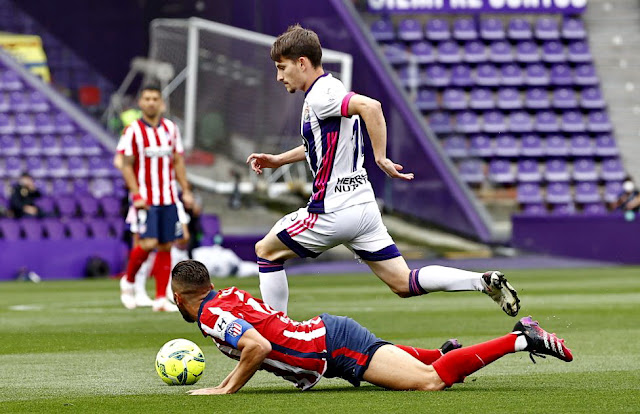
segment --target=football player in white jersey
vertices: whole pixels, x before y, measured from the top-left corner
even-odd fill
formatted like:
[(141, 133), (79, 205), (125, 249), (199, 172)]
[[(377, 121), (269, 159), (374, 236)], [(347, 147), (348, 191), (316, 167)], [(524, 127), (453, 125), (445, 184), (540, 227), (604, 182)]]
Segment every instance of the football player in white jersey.
[(486, 293), (510, 316), (516, 316), (520, 307), (517, 293), (500, 271), (479, 273), (441, 266), (427, 266), (420, 269), (410, 269), (384, 226), (367, 173), (363, 166), (363, 150), (362, 121), (366, 125), (376, 163), (389, 177), (404, 180), (413, 180), (413, 173), (402, 173), (403, 167), (386, 157), (387, 136), (385, 119), (380, 103), (372, 98), (347, 91), (340, 81), (324, 71), (321, 63), (322, 51), (319, 39), (315, 32), (295, 25), (279, 36), (272, 46), (271, 55), (277, 70), (277, 81), (282, 82), (289, 93), (303, 91), (305, 95), (301, 123), (302, 145), (281, 154), (252, 153), (247, 160), (254, 172), (260, 175), (264, 168), (277, 168), (286, 164), (307, 160), (314, 176), (313, 191), (307, 206), (282, 218), (256, 246), (260, 275), (260, 288), (263, 300), (276, 309), (287, 313), (288, 285), (284, 268), (285, 260), (296, 257), (315, 257), (336, 245), (343, 244), (356, 254), (400, 297), (409, 297), (437, 291), (478, 291)]

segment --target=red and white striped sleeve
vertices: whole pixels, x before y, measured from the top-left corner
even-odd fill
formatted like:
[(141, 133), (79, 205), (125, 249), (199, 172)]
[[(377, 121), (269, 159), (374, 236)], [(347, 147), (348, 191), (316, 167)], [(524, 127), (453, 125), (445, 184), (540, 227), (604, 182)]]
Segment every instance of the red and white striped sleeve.
[(126, 156), (134, 156), (133, 149), (133, 138), (134, 132), (133, 128), (129, 126), (124, 130), (123, 134), (120, 138), (116, 149), (117, 153), (122, 154)]
[(184, 149), (182, 139), (178, 125), (174, 123), (174, 125), (173, 123), (175, 133), (174, 134), (175, 138), (174, 143), (174, 152), (181, 155), (184, 153)]

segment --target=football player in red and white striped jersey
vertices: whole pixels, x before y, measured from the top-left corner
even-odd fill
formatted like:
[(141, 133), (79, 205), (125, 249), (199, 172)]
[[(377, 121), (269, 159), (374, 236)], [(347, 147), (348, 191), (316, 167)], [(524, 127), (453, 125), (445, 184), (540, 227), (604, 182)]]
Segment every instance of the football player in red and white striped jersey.
[(138, 212), (139, 244), (131, 250), (126, 274), (121, 280), (121, 299), (126, 308), (135, 308), (134, 287), (134, 278), (140, 267), (153, 249), (158, 250), (152, 271), (156, 279), (156, 298), (153, 305), (155, 311), (174, 311), (178, 310), (166, 299), (166, 288), (170, 277), (171, 265), (170, 249), (173, 241), (182, 237), (182, 227), (178, 219), (176, 204), (178, 196), (175, 180), (179, 183), (182, 189), (182, 198), (185, 205), (190, 207), (193, 197), (187, 180), (183, 155), (184, 151), (179, 130), (176, 124), (161, 116), (164, 105), (160, 89), (154, 86), (147, 86), (142, 89), (138, 103), (143, 115), (125, 129), (117, 150), (123, 157), (122, 173), (131, 194), (134, 206)]

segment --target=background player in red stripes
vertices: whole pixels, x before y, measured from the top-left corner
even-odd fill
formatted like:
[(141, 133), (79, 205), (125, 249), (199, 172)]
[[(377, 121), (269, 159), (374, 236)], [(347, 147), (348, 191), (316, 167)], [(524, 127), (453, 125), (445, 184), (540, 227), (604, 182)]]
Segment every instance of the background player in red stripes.
[(564, 344), (564, 340), (548, 333), (529, 317), (522, 318), (507, 335), (469, 347), (461, 347), (451, 341), (444, 351), (417, 348), (392, 344), (379, 338), (350, 318), (324, 314), (303, 322), (297, 322), (246, 292), (233, 287), (215, 291), (207, 270), (202, 263), (192, 260), (178, 263), (173, 270), (172, 285), (175, 301), (184, 319), (191, 323), (196, 322), (204, 336), (210, 336), (222, 353), (240, 362), (218, 387), (190, 391), (194, 395), (235, 393), (247, 383), (257, 370), (263, 369), (294, 383), (296, 387), (306, 390), (312, 387), (323, 377), (341, 377), (356, 386), (363, 380), (382, 387), (394, 390), (441, 390), (463, 381), (465, 377), (507, 354), (524, 351), (537, 355), (550, 355), (567, 362), (573, 359), (571, 352)]
[(126, 275), (121, 279), (121, 302), (129, 309), (135, 308), (134, 283), (136, 274), (152, 250), (158, 249), (152, 271), (156, 281), (156, 296), (152, 307), (154, 311), (173, 311), (178, 310), (166, 299), (166, 292), (171, 270), (171, 258), (170, 251), (173, 241), (182, 237), (182, 226), (179, 221), (176, 205), (178, 195), (175, 180), (181, 185), (183, 202), (187, 207), (191, 205), (193, 198), (186, 176), (181, 135), (176, 124), (161, 116), (164, 105), (160, 89), (154, 86), (147, 86), (142, 89), (138, 103), (143, 115), (125, 129), (118, 146), (118, 152), (123, 155), (122, 173), (131, 194), (134, 206), (138, 213), (138, 224), (139, 242), (131, 251)]

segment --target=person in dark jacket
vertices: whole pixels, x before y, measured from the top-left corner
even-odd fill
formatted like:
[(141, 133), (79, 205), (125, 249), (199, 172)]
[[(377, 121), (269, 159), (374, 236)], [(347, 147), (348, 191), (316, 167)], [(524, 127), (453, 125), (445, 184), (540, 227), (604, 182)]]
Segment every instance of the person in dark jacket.
[(41, 215), (41, 213), (35, 202), (37, 198), (41, 197), (41, 194), (35, 185), (33, 178), (27, 173), (23, 173), (20, 177), (17, 183), (13, 186), (10, 200), (9, 207), (14, 217), (18, 218), (23, 217), (37, 217)]

